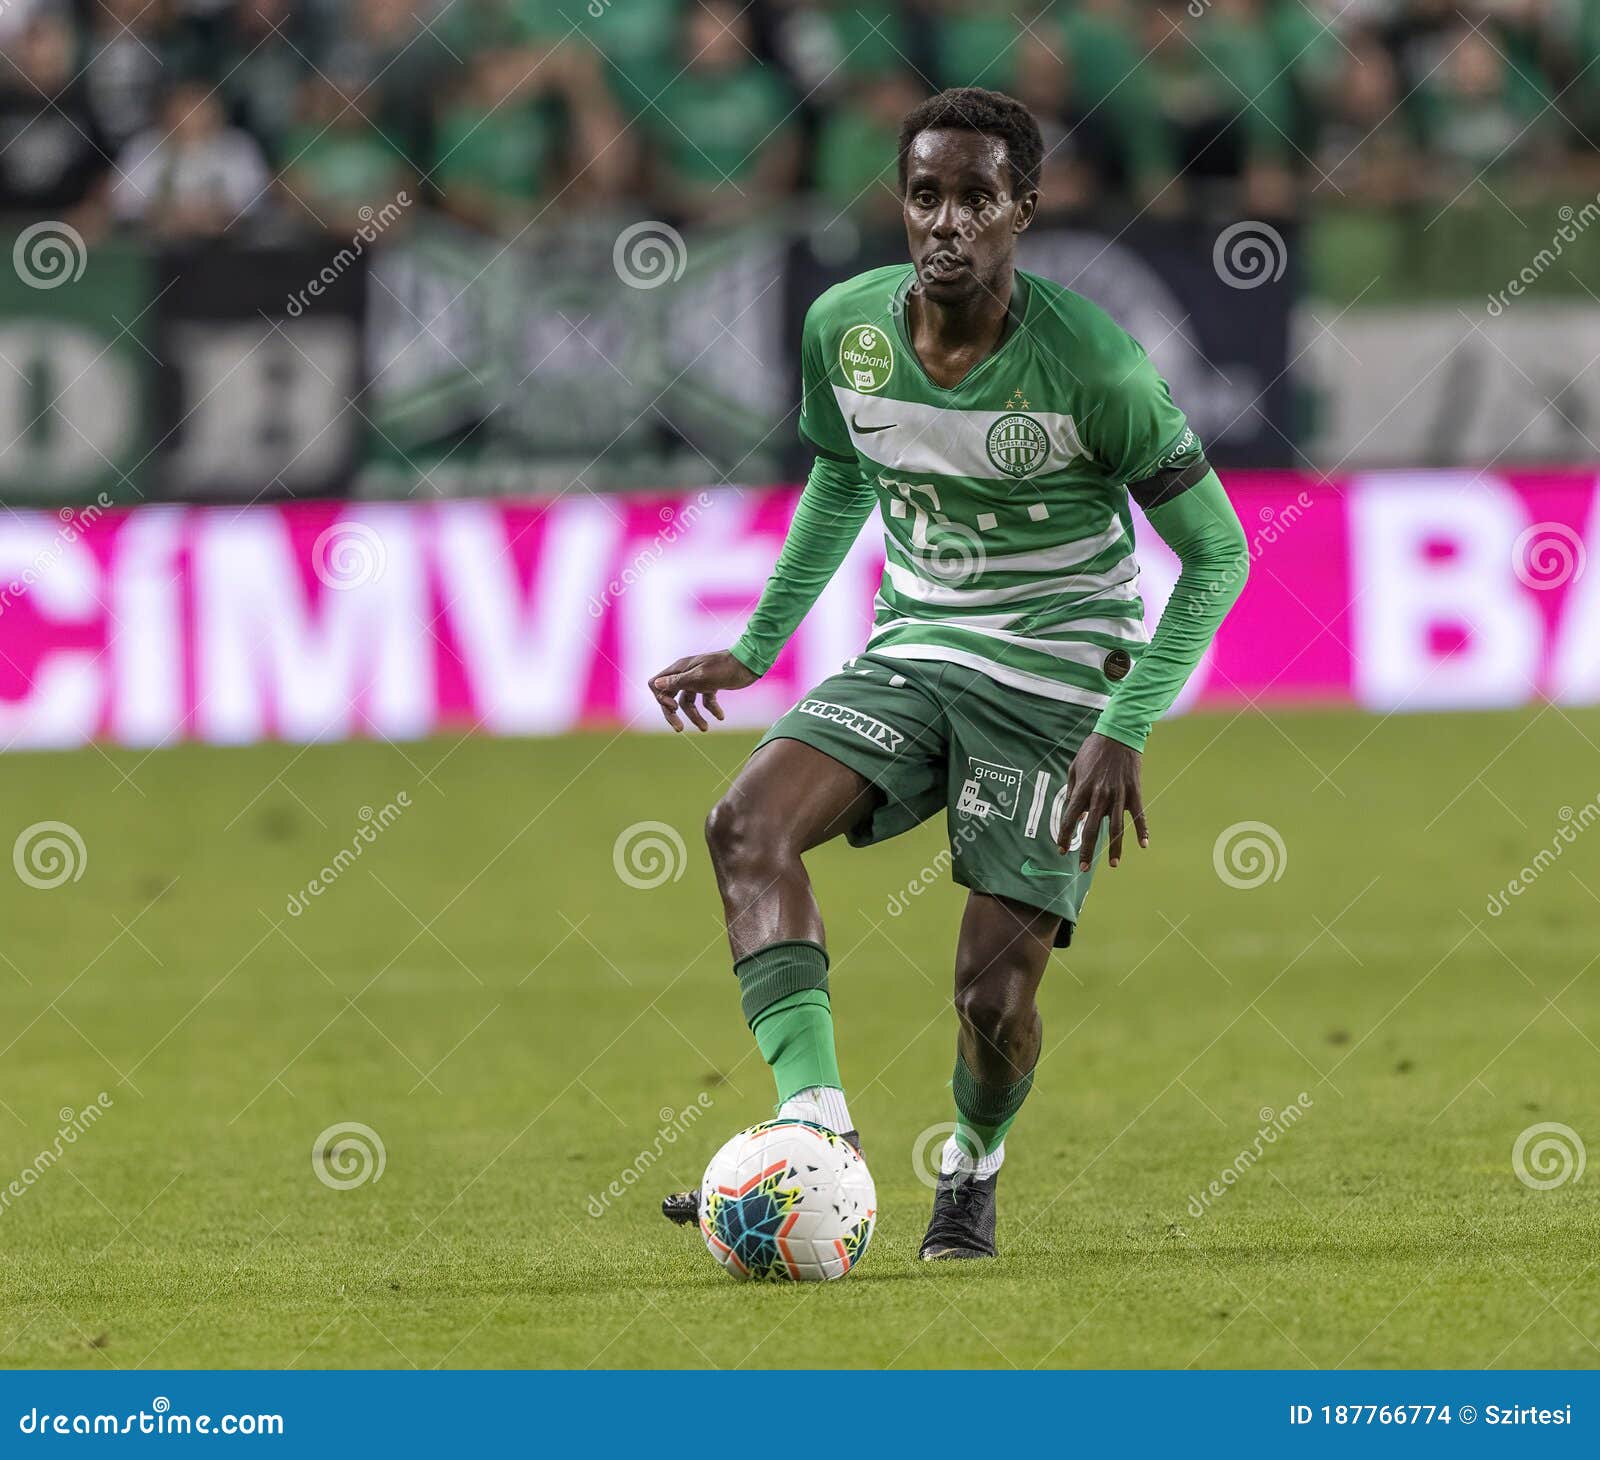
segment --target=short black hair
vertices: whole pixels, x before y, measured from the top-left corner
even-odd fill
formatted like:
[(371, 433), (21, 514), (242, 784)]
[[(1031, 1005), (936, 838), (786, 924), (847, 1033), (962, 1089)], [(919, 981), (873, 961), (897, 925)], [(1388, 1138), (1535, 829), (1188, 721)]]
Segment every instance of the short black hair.
[(902, 120), (898, 142), (898, 178), (902, 196), (906, 190), (909, 150), (916, 136), (926, 130), (961, 130), (996, 138), (1005, 143), (1014, 196), (1038, 190), (1044, 143), (1038, 123), (1024, 104), (1005, 94), (977, 87), (949, 88), (919, 103)]

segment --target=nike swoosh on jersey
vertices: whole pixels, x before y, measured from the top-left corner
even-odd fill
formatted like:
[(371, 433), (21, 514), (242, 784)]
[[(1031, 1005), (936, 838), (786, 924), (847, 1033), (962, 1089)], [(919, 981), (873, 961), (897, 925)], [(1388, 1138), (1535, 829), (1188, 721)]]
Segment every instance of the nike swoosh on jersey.
[(1027, 876), (1045, 876), (1068, 877), (1079, 875), (1076, 868), (1060, 869), (1043, 868), (1034, 864), (1031, 859), (1025, 859), (1020, 871)]
[(872, 426), (863, 425), (857, 421), (853, 413), (850, 419), (851, 428), (859, 434), (871, 434), (894, 428), (895, 423), (889, 423), (884, 425)]

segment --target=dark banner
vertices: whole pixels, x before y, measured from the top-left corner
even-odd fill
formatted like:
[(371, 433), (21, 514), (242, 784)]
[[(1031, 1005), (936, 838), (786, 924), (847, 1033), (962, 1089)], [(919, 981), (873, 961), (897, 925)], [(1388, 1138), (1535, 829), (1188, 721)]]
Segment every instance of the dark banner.
[(11, 231), (6, 242), (10, 267), (0, 266), (0, 500), (18, 504), (80, 503), (99, 500), (138, 501), (145, 488), (150, 431), (152, 261), (143, 249), (111, 246), (88, 250), (82, 237), (66, 223), (50, 222)]
[(1090, 231), (1042, 229), (1025, 237), (1019, 254), (1023, 267), (1061, 282), (1099, 304), (1145, 347), (1217, 466), (1301, 466), (1293, 431), (1289, 344), (1297, 285), (1296, 235), (1290, 228), (1249, 221), (1211, 228), (1196, 223), (1142, 221), (1115, 235)]
[(151, 329), (155, 367), (155, 446), (151, 475), (161, 497), (220, 500), (337, 495), (347, 490), (371, 434), (361, 406), (367, 260), (352, 249), (328, 246), (249, 251), (218, 247), (168, 250), (159, 256)]
[(770, 226), (683, 235), (664, 223), (589, 220), (537, 231), (508, 244), (431, 219), (383, 249), (373, 263), (369, 324), (372, 415), (381, 435), (362, 489), (376, 496), (419, 490), (444, 495), (560, 490), (578, 481), (591, 488), (772, 479), (782, 471), (791, 353), (783, 306), (787, 234)]

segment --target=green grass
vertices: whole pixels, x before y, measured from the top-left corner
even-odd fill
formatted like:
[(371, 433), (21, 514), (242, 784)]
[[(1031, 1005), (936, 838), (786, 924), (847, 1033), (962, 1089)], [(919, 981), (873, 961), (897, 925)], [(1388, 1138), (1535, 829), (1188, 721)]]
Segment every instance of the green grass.
[[(1155, 847), (1098, 879), (1077, 948), (1057, 959), (1044, 989), (1047, 1053), (1004, 1172), (999, 1262), (928, 1269), (913, 1260), (929, 1200), (911, 1165), (917, 1134), (946, 1119), (954, 1031), (946, 992), (961, 898), (943, 878), (901, 917), (888, 906), (942, 845), (934, 826), (869, 852), (828, 849), (812, 858), (834, 954), (840, 1053), (880, 1194), (881, 1222), (866, 1262), (844, 1283), (796, 1289), (739, 1286), (654, 1210), (661, 1191), (693, 1182), (712, 1148), (770, 1108), (770, 1083), (740, 1019), (698, 823), (750, 740), (640, 737), (3, 757), (4, 843), (34, 821), (69, 822), (89, 853), (81, 879), (47, 891), (0, 877), (0, 1189), (104, 1090), (110, 1108), (0, 1211), (0, 1364), (57, 1366), (1543, 1366), (1600, 1362), (1600, 1173), (1542, 1192), (1512, 1173), (1512, 1142), (1531, 1123), (1560, 1120), (1600, 1147), (1600, 827), (1581, 834), (1500, 919), (1484, 904), (1600, 790), (1600, 712), (1539, 712), (1381, 721), (1346, 713), (1187, 718), (1162, 728), (1148, 758)], [(618, 832), (647, 819), (681, 830), (689, 855), (681, 880), (636, 891), (612, 870)], [(312, 1174), (318, 1133), (343, 1120), (374, 1127), (387, 1151), (382, 1180), (334, 1191)], [(1218, 833), (1244, 819), (1270, 823), (1288, 848), (1281, 879), (1237, 891), (1212, 869)], [(400, 791), (412, 803), (301, 917), (285, 902)], [(1306, 1113), (1198, 1219), (1188, 1204), (1303, 1091)], [(662, 1121), (703, 1097), (707, 1109), (675, 1143), (659, 1139)], [(602, 1209), (605, 1188), (637, 1163), (650, 1169)]]

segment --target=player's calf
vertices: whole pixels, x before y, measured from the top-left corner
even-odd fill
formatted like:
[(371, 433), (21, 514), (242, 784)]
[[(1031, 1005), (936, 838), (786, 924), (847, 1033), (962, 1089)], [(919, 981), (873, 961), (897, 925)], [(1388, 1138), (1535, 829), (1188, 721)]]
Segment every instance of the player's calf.
[(957, 1054), (951, 1085), (957, 1116), (955, 1131), (943, 1149), (933, 1212), (920, 1254), (926, 1260), (996, 1256), (996, 1188), (1007, 1134), (1030, 1091), (1042, 1040), (1042, 1025), (1035, 998), (1060, 920), (1053, 914), (997, 897), (975, 893), (969, 900), (957, 959), (955, 1005), (960, 1025)]

